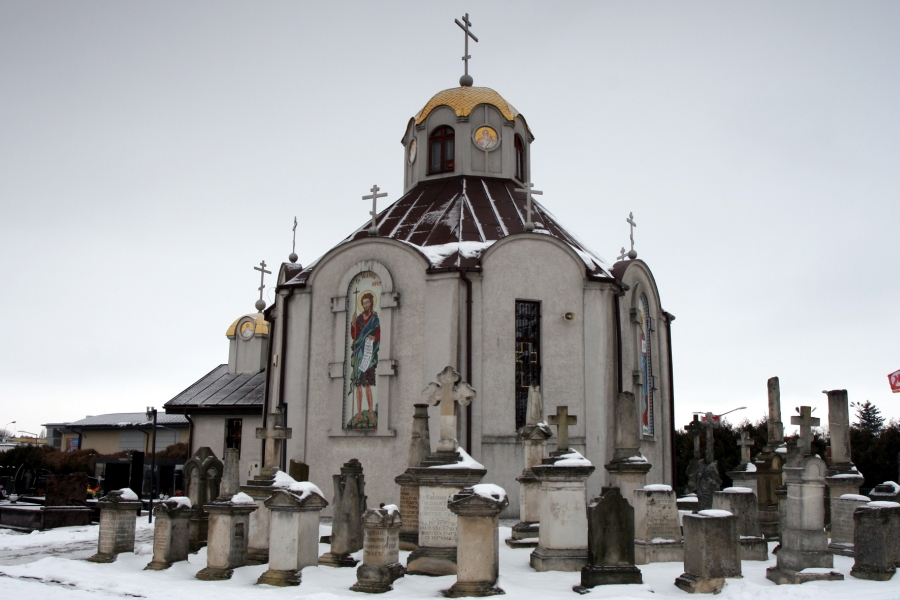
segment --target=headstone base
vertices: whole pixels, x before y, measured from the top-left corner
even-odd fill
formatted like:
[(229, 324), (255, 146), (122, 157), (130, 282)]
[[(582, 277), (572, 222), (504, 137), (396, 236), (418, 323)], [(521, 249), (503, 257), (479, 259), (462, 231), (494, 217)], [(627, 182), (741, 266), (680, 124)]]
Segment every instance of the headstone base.
[(420, 546), (409, 555), (407, 563), (407, 573), (411, 575), (441, 576), (457, 574), (457, 547), (448, 548), (430, 547)]
[(642, 540), (635, 540), (635, 564), (641, 565), (662, 562), (684, 562), (684, 547), (683, 542), (668, 541), (655, 543)]
[(587, 549), (548, 549), (538, 546), (530, 555), (530, 566), (537, 572), (556, 571), (577, 572), (587, 565)]
[(196, 506), (193, 508), (194, 514), (189, 521), (189, 553), (196, 553), (207, 545), (208, 531), (208, 516), (203, 511), (201, 506)]
[(174, 563), (170, 562), (160, 561), (152, 561), (144, 567), (144, 570), (154, 570), (158, 571), (167, 569), (171, 567)]
[(482, 597), (506, 594), (503, 590), (489, 582), (458, 582), (446, 590), (442, 590), (441, 593), (444, 597), (452, 598), (469, 597)]
[(197, 579), (208, 581), (230, 580), (233, 574), (233, 569), (225, 569), (210, 567), (206, 567), (198, 572), (196, 575)]
[(761, 531), (767, 541), (779, 541), (779, 516), (778, 505), (758, 507), (758, 514)]
[(260, 565), (269, 563), (269, 525), (271, 516), (269, 510), (264, 503), (278, 488), (273, 486), (274, 476), (258, 475), (240, 487), (240, 491), (245, 493), (255, 500), (258, 509), (250, 514), (247, 561), (247, 565)]
[(111, 563), (116, 561), (117, 554), (108, 554), (98, 553), (86, 559), (87, 561), (95, 563)]
[(685, 573), (675, 579), (675, 585), (680, 589), (688, 593), (710, 593), (717, 594), (723, 589), (725, 582), (725, 578), (710, 578), (697, 576), (689, 573)]
[(321, 566), (327, 566), (339, 568), (344, 567), (354, 567), (360, 562), (353, 558), (350, 553), (342, 554), (336, 554), (331, 552), (327, 552), (318, 558), (318, 564)]
[(586, 593), (591, 588), (601, 585), (636, 584), (643, 584), (641, 571), (637, 567), (628, 565), (616, 566), (586, 565), (581, 570), (581, 586), (573, 586), (573, 591), (582, 594)]
[(536, 548), (538, 545), (538, 539), (540, 532), (539, 523), (530, 523), (520, 522), (512, 527), (511, 536), (504, 541), (511, 548)]
[(754, 537), (742, 537), (739, 540), (739, 554), (740, 560), (757, 561), (766, 561), (769, 559), (768, 554), (768, 545), (764, 536)]
[(361, 565), (357, 571), (357, 575), (358, 581), (349, 589), (353, 591), (367, 593), (383, 593), (393, 590), (392, 583), (397, 579), (406, 575), (406, 570), (401, 563), (393, 563), (379, 567), (365, 564)]
[(870, 566), (860, 567), (854, 565), (851, 569), (850, 573), (854, 578), (878, 581), (888, 581), (893, 577), (896, 571), (896, 567), (890, 567), (881, 569)]
[(515, 549), (524, 548), (536, 548), (539, 543), (538, 538), (530, 538), (521, 540), (517, 540), (511, 537), (506, 539), (505, 540), (506, 545), (511, 548)]
[(838, 555), (850, 557), (855, 557), (855, 549), (853, 543), (830, 543), (828, 547), (829, 552), (834, 555)]
[(779, 585), (788, 584), (800, 584), (811, 581), (839, 581), (844, 579), (843, 575), (837, 572), (832, 571), (828, 572), (811, 572), (797, 571), (776, 567), (771, 567), (766, 570), (766, 578)]
[(301, 583), (301, 570), (278, 570), (268, 569), (257, 579), (257, 584), (262, 584), (280, 587), (297, 586)]

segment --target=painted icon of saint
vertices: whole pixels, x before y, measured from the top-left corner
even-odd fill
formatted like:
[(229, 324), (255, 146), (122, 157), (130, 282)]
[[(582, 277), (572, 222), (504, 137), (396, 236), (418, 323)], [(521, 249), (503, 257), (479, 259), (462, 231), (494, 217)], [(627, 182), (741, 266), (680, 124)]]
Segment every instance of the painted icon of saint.
[(481, 127), (476, 134), (476, 138), (475, 142), (477, 146), (483, 150), (492, 150), (497, 143), (496, 133), (489, 127)]
[[(360, 314), (355, 309), (352, 318), (350, 335), (351, 339), (351, 370), (350, 393), (354, 395), (356, 402), (356, 411), (347, 426), (352, 429), (367, 429), (377, 427), (377, 415), (374, 404), (372, 387), (376, 387), (376, 372), (380, 340), (380, 323), (378, 314), (374, 309), (376, 296), (370, 290), (361, 295), (359, 303), (364, 311)], [(363, 410), (363, 396), (365, 396), (367, 410)]]

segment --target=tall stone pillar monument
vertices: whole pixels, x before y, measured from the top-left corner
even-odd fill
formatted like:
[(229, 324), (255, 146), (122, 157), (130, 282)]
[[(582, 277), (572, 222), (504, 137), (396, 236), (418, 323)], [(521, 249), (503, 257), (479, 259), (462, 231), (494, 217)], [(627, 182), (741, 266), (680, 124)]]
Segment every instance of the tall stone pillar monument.
[(542, 399), (539, 386), (532, 386), (529, 393), (526, 420), (526, 425), (519, 429), (518, 436), (524, 447), (524, 469), (521, 476), (516, 479), (520, 485), (520, 509), (519, 522), (512, 527), (511, 537), (505, 540), (507, 545), (514, 548), (537, 547), (538, 543), (540, 514), (540, 497), (541, 483), (531, 467), (541, 464), (546, 452), (547, 441), (552, 435), (549, 425), (544, 421), (542, 411)]
[(851, 458), (851, 447), (849, 433), (850, 424), (848, 395), (846, 390), (834, 390), (825, 392), (828, 398), (829, 412), (829, 430), (831, 450), (831, 460), (825, 480), (828, 492), (829, 512), (829, 517), (835, 514), (836, 502), (845, 494), (858, 495), (860, 486), (864, 483), (864, 478), (854, 465)]
[(409, 452), (408, 467), (406, 471), (395, 478), (395, 483), (400, 486), (400, 514), (401, 522), (399, 534), (400, 550), (415, 550), (419, 543), (418, 529), (419, 519), (419, 482), (412, 470), (420, 465), (431, 454), (428, 409), (427, 403), (414, 404), (414, 413)]
[(779, 539), (779, 514), (778, 507), (779, 497), (775, 492), (783, 483), (783, 467), (786, 454), (776, 451), (784, 446), (784, 429), (781, 418), (779, 378), (773, 377), (768, 380), (768, 398), (767, 443), (756, 457), (754, 464), (756, 468), (757, 495), (760, 527), (767, 540)]
[(652, 466), (642, 454), (640, 450), (640, 426), (634, 396), (631, 392), (620, 392), (617, 397), (615, 407), (615, 448), (613, 460), (604, 466), (608, 470), (609, 487), (618, 488), (622, 497), (632, 506), (634, 505), (633, 495), (635, 490), (642, 490), (646, 484), (646, 476)]

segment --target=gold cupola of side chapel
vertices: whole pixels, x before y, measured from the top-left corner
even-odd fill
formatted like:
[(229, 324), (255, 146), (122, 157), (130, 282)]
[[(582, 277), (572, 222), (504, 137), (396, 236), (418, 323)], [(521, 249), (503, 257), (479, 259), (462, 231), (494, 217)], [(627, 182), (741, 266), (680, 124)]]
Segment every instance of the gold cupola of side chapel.
[(263, 260), (258, 268), (254, 266), (254, 270), (260, 271), (260, 296), (255, 305), (257, 312), (243, 315), (235, 320), (229, 327), (226, 332), (229, 342), (229, 353), (228, 370), (229, 374), (250, 373), (259, 373), (265, 369), (268, 355), (269, 331), (269, 325), (262, 312), (266, 305), (263, 299), (264, 281), (265, 274), (272, 274), (266, 268), (266, 264)]

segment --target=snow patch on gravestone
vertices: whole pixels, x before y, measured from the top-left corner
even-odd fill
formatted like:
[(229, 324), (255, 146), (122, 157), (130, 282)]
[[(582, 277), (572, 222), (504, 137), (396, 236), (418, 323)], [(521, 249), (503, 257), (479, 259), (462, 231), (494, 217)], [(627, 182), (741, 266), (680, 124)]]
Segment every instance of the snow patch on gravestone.
[(722, 492), (729, 493), (753, 493), (753, 489), (746, 487), (735, 486), (733, 487), (729, 487), (722, 490)]
[(129, 488), (123, 488), (119, 490), (121, 497), (120, 495), (121, 500), (130, 501), (135, 501), (139, 500), (138, 496)]
[(587, 466), (592, 466), (592, 463), (575, 450), (570, 450), (570, 452), (560, 456), (558, 460), (551, 465), (555, 467), (574, 466), (582, 467)]
[(472, 489), (475, 494), (481, 497), (496, 501), (502, 502), (506, 497), (506, 492), (504, 488), (494, 484), (486, 483), (488, 484), (478, 484), (473, 486)]
[(230, 502), (234, 504), (255, 504), (255, 500), (244, 492), (239, 492), (231, 497)]
[(428, 467), (432, 469), (468, 469), (481, 470), (485, 468), (484, 466), (476, 461), (460, 447), (455, 450), (460, 457), (460, 461), (446, 465), (440, 465)]
[(300, 495), (300, 500), (306, 499), (309, 495), (314, 493), (324, 498), (324, 495), (320, 489), (316, 485), (311, 482), (297, 482), (295, 481), (288, 486), (287, 489), (292, 492)]
[(649, 491), (658, 491), (667, 492), (672, 491), (673, 488), (671, 486), (664, 484), (650, 484), (644, 486), (642, 490)]
[(730, 512), (725, 510), (717, 509), (707, 509), (705, 510), (700, 510), (697, 514), (701, 516), (718, 518), (725, 517), (730, 517), (734, 515)]
[(865, 506), (876, 508), (900, 508), (900, 503), (895, 502), (891, 501), (871, 501)]
[(840, 499), (854, 500), (867, 502), (871, 501), (869, 497), (863, 495), (853, 494), (844, 494), (840, 496)]
[(192, 504), (189, 498), (185, 496), (177, 496), (175, 497), (171, 497), (165, 501), (167, 502), (171, 502), (187, 508), (192, 508)]

